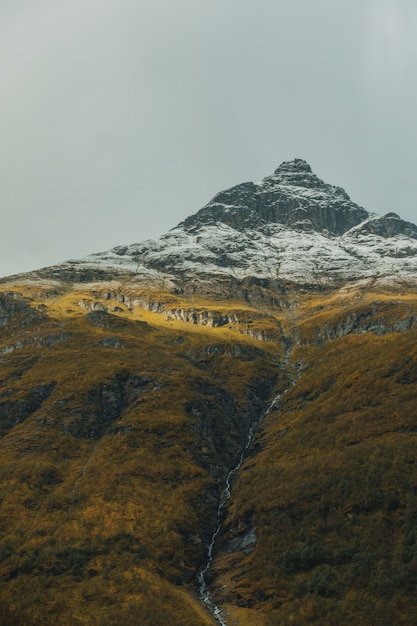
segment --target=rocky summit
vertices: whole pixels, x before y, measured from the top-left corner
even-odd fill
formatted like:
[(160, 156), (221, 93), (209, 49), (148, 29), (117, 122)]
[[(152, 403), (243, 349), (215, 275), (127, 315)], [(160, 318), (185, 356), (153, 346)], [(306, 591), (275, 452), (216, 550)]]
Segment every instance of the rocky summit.
[(0, 279), (0, 619), (1, 626), (120, 626), (263, 626), (305, 625), (414, 626), (417, 622), (417, 459), (417, 227), (392, 212), (380, 217), (353, 203), (343, 189), (323, 182), (302, 159), (285, 162), (259, 183), (242, 183), (218, 194), (196, 213), (159, 238), (131, 244), (25, 274)]
[(284, 162), (271, 176), (264, 178), (259, 184), (244, 183), (219, 194), (204, 208), (195, 215), (184, 222), (185, 226), (189, 228), (196, 224), (222, 222), (241, 231), (249, 228), (260, 230), (265, 229), (268, 224), (279, 224), (297, 231), (316, 231), (327, 236), (340, 235), (357, 225), (369, 217), (366, 211), (352, 202), (346, 192), (341, 188), (326, 184), (315, 175), (308, 164), (300, 158), (290, 162)]

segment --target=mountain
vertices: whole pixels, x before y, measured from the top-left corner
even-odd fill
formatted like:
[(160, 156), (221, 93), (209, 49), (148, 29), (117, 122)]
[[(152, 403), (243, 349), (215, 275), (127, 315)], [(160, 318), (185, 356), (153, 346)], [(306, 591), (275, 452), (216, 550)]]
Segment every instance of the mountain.
[(243, 183), (216, 195), (206, 206), (160, 238), (128, 246), (119, 246), (107, 252), (97, 254), (38, 272), (40, 276), (64, 278), (71, 280), (100, 280), (107, 276), (131, 275), (148, 283), (157, 280), (182, 287), (195, 280), (212, 282), (214, 278), (240, 280), (254, 278), (312, 284), (332, 284), (342, 281), (379, 276), (394, 276), (397, 272), (414, 277), (417, 266), (417, 226), (402, 220), (394, 212), (383, 216), (371, 215), (352, 201), (343, 189), (326, 184), (317, 177), (305, 161), (297, 159), (283, 164), (271, 176), (264, 178), (259, 184)]
[(0, 447), (1, 451), (0, 574), (0, 621), (2, 625), (138, 624), (271, 626), (281, 624), (415, 625), (415, 589), (417, 581), (417, 469), (414, 438), (417, 432), (417, 227), (394, 214), (372, 215), (351, 200), (345, 191), (320, 180), (303, 159), (285, 162), (259, 183), (243, 183), (216, 195), (205, 207), (159, 238), (0, 280)]

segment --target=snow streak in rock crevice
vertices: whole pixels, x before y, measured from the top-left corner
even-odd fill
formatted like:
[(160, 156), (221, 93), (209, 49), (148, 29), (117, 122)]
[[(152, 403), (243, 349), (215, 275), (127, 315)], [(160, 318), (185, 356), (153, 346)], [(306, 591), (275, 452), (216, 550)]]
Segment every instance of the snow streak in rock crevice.
[[(216, 540), (221, 530), (224, 509), (231, 495), (231, 484), (234, 476), (242, 466), (249, 448), (250, 448), (256, 429), (263, 420), (273, 409), (277, 404), (282, 396), (291, 388), (289, 386), (287, 389), (278, 393), (258, 420), (253, 423), (248, 433), (246, 442), (236, 465), (226, 476), (225, 484), (217, 510), (216, 527), (208, 546), (206, 563), (200, 570), (197, 576), (198, 590), (199, 596), (202, 603), (209, 611), (213, 615), (219, 626), (228, 626), (224, 614), (213, 600), (210, 593), (206, 579), (206, 575), (213, 561), (213, 552)], [(281, 368), (285, 369), (288, 364), (290, 355), (291, 348), (289, 347)], [(294, 385), (299, 376), (298, 371), (296, 376), (291, 378), (291, 385)]]

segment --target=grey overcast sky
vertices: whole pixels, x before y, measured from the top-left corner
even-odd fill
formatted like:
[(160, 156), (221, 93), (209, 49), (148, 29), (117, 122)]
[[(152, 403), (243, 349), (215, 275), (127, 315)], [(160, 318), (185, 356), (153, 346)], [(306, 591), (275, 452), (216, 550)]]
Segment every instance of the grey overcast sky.
[(0, 0), (0, 195), (1, 217), (0, 276), (37, 268), (161, 234), (208, 202), (215, 193), (240, 182), (259, 179), (271, 173), (284, 159), (305, 158), (323, 180), (344, 187), (355, 201), (374, 213), (398, 212), (403, 219), (417, 222), (416, 176), (417, 168), (417, 0), (35, 0)]

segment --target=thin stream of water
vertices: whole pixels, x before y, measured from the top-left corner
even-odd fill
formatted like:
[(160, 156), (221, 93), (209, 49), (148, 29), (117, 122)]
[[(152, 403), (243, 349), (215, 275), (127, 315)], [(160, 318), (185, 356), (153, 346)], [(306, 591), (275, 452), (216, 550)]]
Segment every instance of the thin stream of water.
[[(219, 626), (228, 626), (224, 614), (212, 598), (206, 580), (206, 575), (213, 561), (213, 551), (216, 540), (220, 532), (222, 523), (223, 511), (231, 495), (231, 483), (233, 477), (243, 464), (247, 452), (252, 442), (255, 431), (259, 425), (277, 404), (282, 396), (291, 388), (289, 386), (287, 389), (277, 394), (259, 419), (254, 422), (249, 431), (246, 442), (239, 459), (236, 465), (227, 475), (221, 499), (217, 509), (216, 528), (213, 534), (207, 550), (207, 558), (206, 562), (197, 575), (198, 591), (201, 602), (215, 618)], [(288, 364), (292, 347), (288, 346), (285, 357), (281, 365), (281, 369), (285, 370)], [(300, 373), (297, 368), (296, 375), (291, 378), (291, 385), (295, 384), (299, 377)]]
[(231, 495), (231, 482), (233, 477), (243, 464), (247, 452), (252, 442), (255, 431), (260, 422), (268, 415), (282, 396), (282, 392), (277, 394), (259, 420), (252, 425), (249, 431), (246, 443), (243, 449), (237, 464), (227, 475), (223, 492), (217, 511), (217, 520), (215, 532), (213, 534), (207, 550), (207, 560), (205, 565), (199, 572), (197, 578), (199, 595), (201, 601), (212, 614), (220, 626), (227, 626), (224, 616), (220, 608), (216, 605), (211, 596), (206, 580), (206, 575), (211, 565), (213, 558), (213, 549), (221, 528), (223, 511)]
[[(97, 451), (98, 446), (99, 444), (97, 443), (94, 448), (90, 456), (87, 461), (84, 465), (79, 476), (75, 482), (74, 483), (70, 494), (74, 494), (81, 479), (83, 478), (90, 463), (93, 459)], [(72, 512), (71, 511), (71, 505), (69, 505), (68, 508), (68, 513)]]

